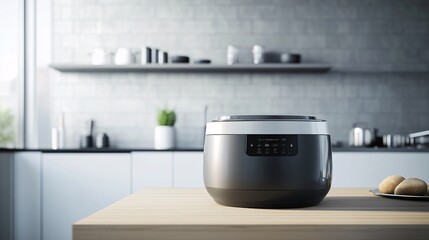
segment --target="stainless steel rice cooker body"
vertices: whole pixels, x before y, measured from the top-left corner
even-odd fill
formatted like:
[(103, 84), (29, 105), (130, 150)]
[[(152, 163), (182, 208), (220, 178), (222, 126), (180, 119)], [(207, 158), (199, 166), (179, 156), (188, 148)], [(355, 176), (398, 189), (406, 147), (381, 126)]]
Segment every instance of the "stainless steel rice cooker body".
[(229, 206), (265, 208), (281, 208), (313, 206), (321, 202), (328, 192), (331, 186), (332, 170), (331, 144), (326, 121), (317, 119), (311, 116), (238, 115), (221, 117), (207, 124), (204, 151), (204, 181), (207, 191), (218, 204)]

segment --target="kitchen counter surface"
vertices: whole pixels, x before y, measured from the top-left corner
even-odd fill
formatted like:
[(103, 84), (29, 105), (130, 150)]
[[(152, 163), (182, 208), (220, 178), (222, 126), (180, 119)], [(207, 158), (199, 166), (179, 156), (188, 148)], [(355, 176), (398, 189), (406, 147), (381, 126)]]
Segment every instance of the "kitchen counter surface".
[(360, 147), (332, 147), (332, 151), (335, 152), (429, 152), (429, 148), (380, 148), (376, 147), (372, 148)]
[[(12, 148), (0, 148), (0, 152), (12, 152), (31, 151), (35, 151), (49, 153), (126, 153), (144, 151), (142, 152), (149, 151), (168, 151), (185, 152), (194, 151), (196, 152), (204, 150), (201, 148), (181, 148), (165, 150), (159, 150), (151, 148), (114, 148), (96, 149), (98, 148), (82, 149), (75, 148), (69, 149), (59, 149), (57, 150), (40, 148), (42, 149), (34, 149)], [(420, 148), (422, 149), (414, 148), (369, 148), (347, 147), (333, 147), (332, 150), (334, 152), (429, 152), (429, 148)]]
[(0, 148), (0, 152), (11, 152), (32, 151), (48, 153), (127, 153), (143, 151), (148, 152), (146, 151), (168, 152), (172, 151), (179, 152), (199, 151), (203, 151), (203, 149), (201, 148), (179, 148), (175, 149), (161, 150), (149, 148), (99, 148), (101, 149), (95, 148), (81, 149), (77, 148), (61, 149), (53, 150), (55, 149), (47, 149), (43, 148), (37, 149), (32, 149), (14, 148), (10, 149), (6, 148)]
[(209, 196), (204, 189), (154, 189), (142, 191), (127, 197), (88, 217), (77, 222), (73, 226), (73, 240), (120, 239), (213, 239), (234, 240), (269, 239), (389, 239), (426, 239), (429, 235), (429, 202), (396, 200), (373, 196), (367, 189), (332, 189), (320, 205), (308, 208), (292, 209), (253, 209), (226, 207), (216, 204)]

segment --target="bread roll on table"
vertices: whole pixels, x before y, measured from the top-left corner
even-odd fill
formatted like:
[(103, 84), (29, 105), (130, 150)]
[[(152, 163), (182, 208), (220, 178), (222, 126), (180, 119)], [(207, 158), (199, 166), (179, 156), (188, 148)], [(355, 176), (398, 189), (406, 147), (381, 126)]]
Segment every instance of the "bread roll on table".
[(385, 178), (379, 185), (379, 191), (382, 193), (389, 194), (393, 194), (395, 190), (395, 189), (401, 182), (405, 180), (405, 178), (401, 176), (397, 175), (393, 175)]
[(422, 196), (426, 195), (427, 191), (428, 191), (428, 187), (425, 181), (422, 180), (417, 178), (408, 178), (400, 183), (395, 189), (394, 192), (395, 195), (407, 195)]

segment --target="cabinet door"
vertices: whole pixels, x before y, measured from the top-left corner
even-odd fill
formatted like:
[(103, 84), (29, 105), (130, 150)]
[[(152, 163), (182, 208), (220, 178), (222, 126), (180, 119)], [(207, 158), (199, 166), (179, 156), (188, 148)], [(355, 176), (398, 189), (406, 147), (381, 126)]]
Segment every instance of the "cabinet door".
[(172, 152), (132, 152), (132, 191), (134, 192), (138, 191), (143, 188), (165, 188), (172, 187), (172, 156), (173, 156)]
[(41, 152), (18, 152), (14, 154), (14, 240), (41, 240)]
[(42, 191), (43, 233), (43, 240), (72, 240), (72, 224), (77, 221), (117, 201), (131, 193), (131, 187), (130, 154), (116, 153), (47, 153), (42, 155), (42, 168), (43, 172), (42, 181), (43, 187)]
[(0, 153), (0, 239), (12, 239), (12, 208), (13, 210), (12, 203), (12, 179), (13, 153)]
[(189, 188), (204, 187), (203, 174), (203, 152), (174, 152), (173, 158), (174, 160), (174, 171), (173, 175), (174, 181), (174, 187), (181, 188)]
[(429, 153), (391, 152), (361, 152), (333, 152), (333, 187), (355, 187), (376, 188), (383, 179), (390, 175), (401, 175), (406, 178), (415, 177), (425, 180), (429, 180)]

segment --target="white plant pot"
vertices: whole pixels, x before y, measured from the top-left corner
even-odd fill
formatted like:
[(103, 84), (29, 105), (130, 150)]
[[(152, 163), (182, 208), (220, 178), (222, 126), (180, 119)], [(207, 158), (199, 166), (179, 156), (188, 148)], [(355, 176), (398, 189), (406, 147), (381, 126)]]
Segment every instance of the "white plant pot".
[(173, 149), (175, 146), (175, 131), (174, 127), (170, 126), (156, 126), (154, 130), (154, 148), (159, 150), (166, 149)]

